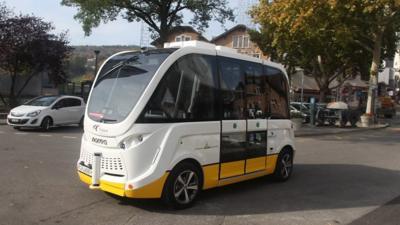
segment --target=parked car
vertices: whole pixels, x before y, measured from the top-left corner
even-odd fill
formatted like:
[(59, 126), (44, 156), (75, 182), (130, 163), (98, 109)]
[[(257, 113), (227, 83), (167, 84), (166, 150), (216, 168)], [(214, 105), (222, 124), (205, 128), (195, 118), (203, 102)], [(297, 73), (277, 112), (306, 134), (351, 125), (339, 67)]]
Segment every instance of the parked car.
[(307, 103), (296, 102), (292, 102), (290, 103), (291, 109), (292, 111), (292, 107), (298, 111), (300, 111), (304, 114), (304, 118), (306, 123), (310, 122), (310, 109), (308, 105), (307, 104)]
[(79, 97), (60, 95), (58, 96), (41, 96), (33, 99), (11, 110), (7, 117), (7, 123), (17, 129), (24, 127), (40, 128), (46, 131), (55, 126), (60, 126), (70, 124), (76, 124), (83, 125), (83, 119), (85, 108), (85, 103), (83, 99)]

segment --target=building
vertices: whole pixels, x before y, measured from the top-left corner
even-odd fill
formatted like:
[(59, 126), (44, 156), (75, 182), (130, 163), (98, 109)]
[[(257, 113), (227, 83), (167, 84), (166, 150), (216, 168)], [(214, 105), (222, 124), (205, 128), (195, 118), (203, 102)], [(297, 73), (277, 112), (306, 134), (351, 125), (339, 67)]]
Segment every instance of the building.
[[(190, 26), (178, 26), (174, 28), (171, 33), (167, 38), (166, 42), (175, 42), (196, 40), (213, 43), (213, 44), (231, 48), (236, 49), (238, 53), (240, 53), (263, 59), (268, 59), (268, 56), (263, 54), (262, 52), (255, 43), (251, 42), (250, 37), (248, 32), (249, 28), (243, 24), (239, 24), (230, 29), (223, 33), (215, 37), (210, 41), (208, 40), (198, 32), (194, 28)], [(162, 48), (163, 46), (160, 39), (157, 39), (150, 44), (158, 48)]]
[[(186, 41), (197, 40), (201, 41), (210, 42), (192, 27), (190, 26), (177, 26), (172, 29), (172, 30), (170, 34), (165, 42), (175, 42)], [(162, 48), (163, 46), (163, 42), (162, 44), (160, 38), (158, 38), (151, 43), (151, 45), (158, 47), (156, 48)]]
[(236, 49), (238, 53), (240, 53), (263, 59), (268, 59), (268, 56), (263, 54), (259, 47), (255, 43), (251, 42), (250, 37), (248, 32), (249, 28), (243, 24), (239, 24), (230, 29), (223, 33), (215, 37), (211, 41), (212, 44), (218, 45)]

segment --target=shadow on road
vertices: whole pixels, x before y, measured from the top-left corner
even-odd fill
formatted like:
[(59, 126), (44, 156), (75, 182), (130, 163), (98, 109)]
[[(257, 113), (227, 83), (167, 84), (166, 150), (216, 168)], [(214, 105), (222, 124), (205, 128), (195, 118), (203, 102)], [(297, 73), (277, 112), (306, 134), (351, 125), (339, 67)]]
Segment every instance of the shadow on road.
[(392, 225), (396, 225), (400, 224), (400, 196), (399, 196), (384, 205), (361, 217), (350, 223), (349, 225), (353, 225), (378, 224)]
[(195, 206), (190, 209), (179, 211), (166, 210), (165, 206), (160, 203), (160, 201), (152, 200), (120, 199), (118, 204), (137, 207), (149, 211), (161, 213), (188, 215), (246, 215), (310, 210), (339, 209), (355, 207), (377, 206), (387, 201), (400, 194), (400, 172), (384, 169), (359, 165), (331, 164), (322, 164), (308, 165), (303, 164), (296, 165), (295, 172), (290, 180), (284, 183), (274, 183), (270, 177), (266, 177), (224, 187), (209, 190), (203, 192)]
[[(49, 131), (45, 132), (45, 133), (49, 134), (74, 134), (83, 133), (83, 128), (80, 127), (76, 125), (70, 125), (66, 126), (52, 127)], [(40, 129), (36, 128), (21, 128), (20, 130), (21, 132), (38, 133), (44, 133), (44, 132)]]

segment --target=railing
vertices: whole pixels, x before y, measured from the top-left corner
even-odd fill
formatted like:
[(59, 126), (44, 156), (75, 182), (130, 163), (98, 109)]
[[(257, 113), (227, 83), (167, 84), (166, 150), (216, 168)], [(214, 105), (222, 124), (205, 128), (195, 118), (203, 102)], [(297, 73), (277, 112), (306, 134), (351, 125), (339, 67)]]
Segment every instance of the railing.
[(2, 120), (6, 120), (7, 118), (8, 113), (0, 113), (0, 124), (4, 123), (3, 122)]

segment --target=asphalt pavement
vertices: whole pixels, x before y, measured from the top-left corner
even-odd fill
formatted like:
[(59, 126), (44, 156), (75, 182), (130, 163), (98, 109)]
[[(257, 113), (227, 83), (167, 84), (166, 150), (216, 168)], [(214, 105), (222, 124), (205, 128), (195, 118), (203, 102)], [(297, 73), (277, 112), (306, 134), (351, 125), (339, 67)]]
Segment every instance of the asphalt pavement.
[(79, 154), (81, 130), (76, 127), (58, 128), (46, 133), (33, 130), (17, 131), (7, 126), (0, 126), (0, 225), (45, 224), (87, 224), (106, 225), (133, 224), (143, 225), (172, 224), (176, 225), (185, 224), (299, 224), (400, 224), (400, 126), (395, 121), (390, 128), (369, 131), (313, 137), (300, 137), (295, 140), (297, 149), (293, 177), (286, 183), (276, 183), (271, 178), (266, 177), (203, 192), (198, 202), (193, 208), (179, 211), (168, 210), (159, 200), (135, 200), (118, 198), (100, 191), (93, 191), (79, 181), (75, 167)]

